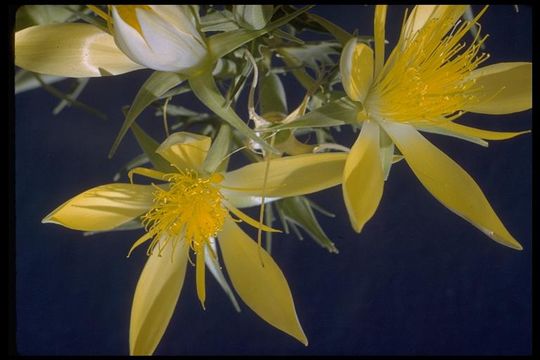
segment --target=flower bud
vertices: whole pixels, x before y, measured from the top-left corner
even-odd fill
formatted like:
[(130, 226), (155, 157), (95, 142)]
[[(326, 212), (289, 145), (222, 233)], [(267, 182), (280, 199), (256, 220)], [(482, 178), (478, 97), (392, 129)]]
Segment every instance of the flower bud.
[(233, 5), (233, 11), (234, 17), (238, 24), (243, 27), (248, 29), (257, 30), (264, 28), (271, 17), (273, 13), (273, 5)]
[(197, 29), (196, 17), (189, 5), (120, 5), (113, 7), (112, 12), (114, 24), (114, 36), (116, 44), (132, 60), (144, 66), (155, 70), (185, 73), (191, 71), (204, 63), (208, 56), (208, 50), (204, 39)]

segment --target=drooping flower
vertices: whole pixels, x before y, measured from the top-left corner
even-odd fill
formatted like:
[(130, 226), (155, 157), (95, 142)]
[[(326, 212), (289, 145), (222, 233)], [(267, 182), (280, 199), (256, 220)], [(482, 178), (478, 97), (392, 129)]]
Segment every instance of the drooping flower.
[(353, 228), (359, 233), (375, 212), (382, 196), (384, 180), (388, 173), (395, 145), (420, 181), (433, 196), (449, 209), (474, 225), (495, 241), (515, 249), (522, 248), (501, 222), (476, 182), (456, 163), (427, 140), (418, 130), (434, 132), (463, 138), (495, 140), (507, 139), (526, 132), (503, 133), (473, 128), (454, 121), (466, 112), (493, 114), (506, 114), (530, 109), (532, 105), (531, 63), (521, 62), (496, 64), (478, 68), (489, 56), (479, 53), (480, 46), (486, 39), (478, 34), (469, 46), (460, 41), (476, 23), (486, 8), (472, 21), (458, 22), (467, 6), (440, 5), (436, 6), (421, 5), (415, 7), (404, 23), (399, 40), (388, 59), (384, 62), (384, 33), (386, 6), (376, 6), (374, 27), (375, 43), (374, 50), (352, 38), (344, 48), (340, 63), (343, 84), (348, 97), (359, 105), (355, 121), (363, 127), (350, 152), (343, 174), (343, 195)]
[(163, 181), (164, 184), (139, 185), (115, 183), (92, 188), (67, 201), (44, 218), (43, 223), (54, 223), (73, 229), (87, 231), (109, 231), (140, 217), (146, 233), (134, 243), (130, 252), (141, 244), (151, 241), (147, 251), (149, 258), (137, 284), (132, 307), (130, 329), (130, 354), (152, 354), (164, 333), (175, 308), (183, 283), (191, 249), (195, 255), (196, 289), (203, 308), (206, 296), (205, 281), (205, 253), (209, 252), (215, 262), (216, 256), (209, 244), (217, 238), (227, 271), (234, 287), (245, 303), (264, 320), (307, 345), (307, 339), (298, 320), (291, 293), (284, 275), (271, 257), (236, 224), (240, 220), (265, 231), (275, 231), (250, 217), (237, 208), (261, 203), (261, 197), (273, 199), (310, 193), (340, 184), (346, 154), (309, 154), (272, 160), (265, 180), (265, 163), (254, 163), (233, 171), (224, 173), (205, 171), (205, 161), (210, 145), (210, 137), (183, 132), (170, 135), (156, 151), (178, 171), (168, 174), (145, 168), (135, 168), (130, 173), (130, 178), (136, 174)]

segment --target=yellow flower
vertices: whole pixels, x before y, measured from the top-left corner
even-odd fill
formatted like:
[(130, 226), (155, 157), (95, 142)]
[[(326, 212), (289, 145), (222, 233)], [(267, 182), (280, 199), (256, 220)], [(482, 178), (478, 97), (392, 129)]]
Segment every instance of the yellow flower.
[(515, 249), (523, 249), (500, 221), (476, 182), (455, 162), (429, 142), (418, 130), (430, 131), (458, 137), (494, 140), (506, 139), (523, 133), (501, 133), (469, 127), (453, 122), (466, 112), (493, 114), (504, 114), (530, 109), (532, 105), (531, 63), (502, 63), (476, 68), (489, 57), (478, 52), (486, 37), (477, 36), (469, 46), (459, 42), (483, 13), (485, 9), (472, 21), (456, 23), (467, 6), (440, 5), (434, 6), (421, 5), (415, 7), (404, 23), (399, 40), (385, 63), (384, 58), (384, 33), (386, 6), (377, 6), (375, 14), (375, 51), (352, 38), (343, 49), (340, 65), (344, 88), (349, 98), (358, 103), (357, 123), (362, 124), (361, 132), (349, 154), (343, 174), (343, 196), (353, 227), (358, 233), (375, 212), (382, 196), (384, 182), (394, 150), (394, 143), (417, 177), (431, 194), (449, 209), (471, 223), (497, 242)]
[(132, 306), (130, 329), (130, 354), (152, 354), (164, 333), (176, 305), (183, 283), (190, 250), (195, 253), (196, 285), (197, 293), (203, 307), (205, 299), (205, 252), (209, 252), (215, 262), (216, 256), (209, 244), (217, 237), (227, 271), (234, 287), (245, 303), (264, 320), (307, 345), (307, 339), (298, 320), (291, 293), (284, 275), (270, 256), (235, 223), (241, 220), (264, 231), (275, 231), (242, 213), (238, 208), (260, 204), (262, 196), (273, 199), (310, 193), (340, 184), (346, 154), (309, 154), (277, 159), (271, 162), (268, 175), (265, 181), (265, 162), (251, 164), (230, 172), (222, 173), (210, 173), (204, 170), (206, 157), (210, 146), (210, 137), (181, 132), (170, 135), (156, 152), (176, 168), (177, 172), (167, 174), (154, 170), (142, 168), (133, 169), (130, 175), (137, 174), (164, 181), (162, 185), (109, 184), (87, 190), (64, 203), (44, 218), (43, 223), (56, 223), (72, 229), (87, 231), (104, 231), (114, 229), (140, 217), (147, 232), (133, 244), (132, 249), (149, 240), (148, 259), (137, 285)]

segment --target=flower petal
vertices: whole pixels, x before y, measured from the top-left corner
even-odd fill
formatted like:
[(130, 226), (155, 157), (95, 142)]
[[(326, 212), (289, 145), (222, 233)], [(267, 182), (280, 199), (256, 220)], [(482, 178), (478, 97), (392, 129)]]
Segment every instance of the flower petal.
[(510, 132), (494, 131), (476, 128), (452, 122), (447, 122), (436, 126), (443, 129), (472, 138), (478, 138), (488, 140), (504, 140), (512, 138), (520, 135), (525, 134), (530, 132), (530, 130), (517, 132)]
[(209, 137), (187, 132), (178, 132), (170, 135), (157, 149), (156, 152), (168, 161), (179, 170), (191, 169), (198, 170), (200, 169), (206, 157), (211, 144), (211, 140)]
[[(145, 62), (139, 61), (150, 68), (163, 71), (180, 72), (184, 72), (201, 64), (208, 54), (204, 43), (193, 26), (196, 35), (180, 31), (155, 12), (141, 9), (137, 9), (137, 15), (143, 34), (145, 40), (153, 55), (152, 59), (145, 59)], [(184, 21), (189, 21), (187, 17), (184, 17)]]
[(417, 177), (431, 194), (446, 207), (478, 228), (495, 241), (515, 249), (522, 250), (521, 246), (508, 231), (497, 216), (479, 187), (469, 174), (450, 158), (427, 140), (413, 126), (395, 123), (383, 122), (383, 127), (404, 156), (407, 162)]
[(476, 84), (483, 88), (481, 102), (475, 105), (470, 106), (464, 110), (472, 112), (488, 114), (507, 114), (527, 110), (532, 107), (532, 63), (522, 62), (511, 62), (509, 63), (499, 63), (477, 69), (471, 73), (470, 77), (476, 80)]
[(440, 32), (443, 36), (450, 30), (455, 23), (463, 14), (467, 10), (467, 5), (417, 5), (412, 11), (403, 28), (403, 36), (405, 41), (409, 40), (414, 34), (416, 32), (422, 28), (429, 20), (448, 19), (448, 21), (439, 21), (439, 26), (442, 27)]
[(157, 250), (149, 257), (138, 281), (134, 296), (131, 313), (129, 337), (130, 349), (130, 355), (150, 355), (154, 352), (162, 337), (174, 312), (183, 284), (185, 276), (189, 248), (184, 241), (179, 241), (174, 248), (171, 244), (165, 246), (160, 255)]
[(247, 196), (251, 195), (273, 197), (284, 197), (308, 194), (338, 185), (341, 181), (343, 168), (347, 157), (347, 153), (322, 153), (320, 154), (305, 154), (280, 158), (271, 160), (267, 176), (266, 189), (264, 191), (264, 180), (266, 171), (266, 162), (254, 163), (224, 174), (224, 180), (220, 185), (226, 187), (230, 191), (242, 193)]
[(361, 132), (350, 152), (345, 165), (343, 173), (343, 195), (346, 207), (354, 230), (359, 233), (365, 224), (374, 214), (379, 204), (383, 193), (384, 177), (379, 148), (379, 126), (372, 121), (366, 120), (363, 124)]
[(374, 72), (376, 77), (381, 70), (383, 66), (384, 62), (385, 48), (385, 25), (386, 21), (387, 5), (377, 5), (375, 10), (374, 21), (374, 32), (375, 54), (375, 67)]
[(153, 202), (153, 190), (152, 186), (144, 185), (122, 184), (109, 184), (90, 189), (78, 195), (61, 205), (45, 217), (41, 223), (55, 223), (71, 229), (86, 231), (99, 231), (110, 230), (132, 220), (150, 209)]
[(144, 67), (131, 61), (115, 44), (112, 36), (96, 27), (88, 24), (74, 23), (67, 24), (53, 24), (30, 27), (15, 33), (15, 64), (27, 70), (46, 74), (69, 77), (97, 77), (107, 75), (117, 75), (143, 68)]
[(359, 43), (357, 38), (353, 37), (348, 41), (343, 50), (340, 60), (340, 69), (343, 86), (349, 98), (355, 101), (363, 102), (367, 94), (373, 80), (373, 65), (374, 67), (373, 51), (370, 47), (363, 43)]
[(259, 316), (273, 326), (290, 335), (306, 345), (308, 342), (297, 317), (293, 300), (287, 281), (279, 267), (267, 253), (254, 241), (238, 227), (232, 219), (227, 218), (219, 237), (219, 242), (227, 271), (234, 287), (244, 302)]

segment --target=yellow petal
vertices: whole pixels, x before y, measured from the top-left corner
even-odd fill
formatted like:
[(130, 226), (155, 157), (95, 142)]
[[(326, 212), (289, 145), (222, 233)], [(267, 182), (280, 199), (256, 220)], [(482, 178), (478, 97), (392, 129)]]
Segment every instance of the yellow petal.
[(41, 223), (55, 223), (72, 229), (86, 231), (100, 231), (109, 230), (128, 222), (149, 210), (153, 202), (153, 187), (146, 185), (118, 184), (109, 184), (90, 189), (78, 195), (61, 205), (45, 217)]
[(447, 28), (439, 32), (443, 35), (446, 34), (454, 25), (457, 20), (461, 17), (466, 10), (467, 5), (417, 5), (411, 12), (404, 26), (402, 35), (404, 38), (405, 42), (411, 39), (414, 34), (419, 30), (430, 20), (446, 19), (449, 21), (440, 21), (438, 25)]
[(347, 157), (347, 153), (323, 153), (319, 154), (305, 154), (280, 158), (271, 160), (268, 173), (266, 191), (263, 190), (266, 162), (260, 162), (251, 164), (234, 171), (224, 174), (224, 181), (219, 185), (227, 187), (229, 192), (236, 191), (248, 195), (263, 196), (263, 192), (266, 197), (284, 197), (308, 194), (335, 186), (341, 183), (344, 164)]
[(307, 346), (308, 342), (297, 317), (293, 300), (287, 281), (279, 267), (267, 253), (254, 241), (238, 227), (232, 219), (227, 218), (219, 237), (219, 242), (226, 268), (233, 285), (241, 298), (255, 313), (273, 326), (290, 335)]
[(340, 60), (340, 69), (343, 86), (349, 98), (355, 101), (363, 102), (367, 95), (369, 89), (373, 80), (373, 65), (374, 67), (373, 51), (370, 47), (363, 43), (359, 43), (357, 39), (353, 37), (348, 41), (343, 50)]
[(493, 131), (475, 128), (452, 122), (447, 122), (449, 123), (444, 123), (437, 126), (438, 127), (449, 130), (453, 132), (467, 136), (472, 137), (489, 140), (503, 140), (512, 138), (530, 132), (530, 130), (517, 132), (509, 132)]
[(375, 78), (382, 68), (384, 63), (385, 35), (385, 26), (387, 9), (387, 5), (377, 5), (375, 10), (374, 21), (374, 32), (375, 54), (375, 68), (374, 70)]
[(131, 313), (129, 339), (131, 355), (150, 355), (154, 352), (166, 329), (174, 311), (184, 282), (189, 248), (184, 241), (179, 241), (174, 248), (170, 244), (164, 247), (160, 257), (157, 250), (149, 257), (138, 281), (134, 296)]
[(417, 177), (431, 194), (446, 207), (478, 228), (495, 241), (515, 249), (522, 250), (521, 246), (506, 229), (490, 205), (484, 194), (474, 180), (455, 162), (426, 139), (413, 126), (395, 123), (383, 122), (383, 127), (394, 142)]
[(201, 169), (203, 163), (206, 157), (211, 144), (211, 140), (209, 137), (187, 132), (178, 132), (173, 134), (172, 134), (160, 145), (156, 151), (159, 154), (179, 170), (192, 169), (197, 170)]
[(345, 165), (343, 173), (343, 195), (346, 207), (354, 230), (359, 233), (365, 224), (374, 214), (378, 206), (383, 193), (384, 176), (382, 166), (379, 148), (379, 126), (373, 122), (368, 120), (363, 123), (361, 132), (350, 152)]
[(522, 62), (513, 62), (509, 63), (498, 63), (478, 69), (472, 72), (470, 76), (476, 80), (476, 84), (483, 88), (480, 103), (470, 106), (464, 110), (472, 112), (488, 114), (507, 114), (527, 110), (532, 107), (532, 63)]
[(263, 231), (270, 232), (281, 232), (281, 230), (278, 230), (270, 227), (252, 218), (232, 205), (233, 204), (227, 203), (229, 204), (226, 204), (227, 209), (231, 212), (241, 220), (254, 227)]
[(143, 68), (144, 67), (131, 61), (116, 45), (112, 36), (96, 27), (88, 24), (76, 23), (54, 24), (30, 27), (15, 33), (15, 64), (24, 69), (40, 73), (69, 77), (97, 77), (105, 75), (117, 75)]

